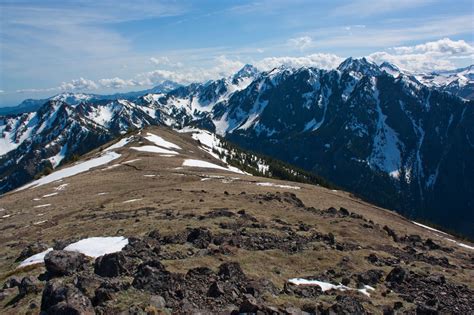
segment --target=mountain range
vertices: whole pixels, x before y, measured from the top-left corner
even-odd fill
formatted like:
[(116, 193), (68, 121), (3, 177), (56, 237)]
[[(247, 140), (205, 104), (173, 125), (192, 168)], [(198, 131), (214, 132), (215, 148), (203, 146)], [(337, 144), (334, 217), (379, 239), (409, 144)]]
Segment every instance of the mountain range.
[(134, 94), (105, 97), (83, 94), (61, 94), (50, 99), (38, 102), (28, 101), (36, 110), (0, 117), (0, 192), (7, 192), (66, 163), (122, 134), (150, 125), (163, 125), (178, 129), (191, 127), (209, 130), (246, 149), (278, 159), (322, 177), (336, 185), (374, 203), (398, 211), (406, 216), (426, 220), (474, 238), (474, 213), (474, 142), (473, 67), (450, 71), (440, 71), (424, 74), (408, 72), (388, 63), (377, 65), (365, 59), (348, 58), (333, 70), (324, 70), (311, 67), (293, 68), (281, 67), (268, 71), (260, 71), (248, 64), (232, 76), (202, 83), (153, 90)]

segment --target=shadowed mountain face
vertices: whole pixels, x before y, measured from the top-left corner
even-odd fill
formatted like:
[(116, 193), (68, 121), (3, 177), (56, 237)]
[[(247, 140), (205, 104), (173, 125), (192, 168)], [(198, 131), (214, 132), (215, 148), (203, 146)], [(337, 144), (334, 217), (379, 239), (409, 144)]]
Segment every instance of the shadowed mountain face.
[[(437, 73), (430, 77), (404, 73), (392, 65), (385, 64), (378, 66), (363, 59), (348, 58), (336, 70), (328, 71), (312, 68), (291, 69), (280, 68), (267, 72), (259, 72), (251, 66), (247, 66), (232, 77), (177, 88), (167, 93), (149, 94), (130, 101), (86, 101), (78, 105), (50, 101), (36, 113), (26, 113), (15, 117), (3, 118), (0, 128), (3, 134), (1, 165), (1, 190), (5, 192), (25, 183), (46, 167), (55, 167), (75, 154), (81, 154), (132, 128), (138, 128), (152, 124), (161, 124), (178, 128), (193, 126), (210, 130), (245, 148), (277, 158), (324, 177), (335, 184), (382, 206), (397, 210), (406, 215), (425, 219), (471, 236), (474, 223), (474, 121), (473, 103), (445, 91), (454, 80), (440, 79), (450, 77), (453, 73)], [(470, 79), (468, 69), (461, 69), (455, 76), (464, 88)]]
[(44, 313), (63, 314), (176, 314), (216, 314), (256, 313), (313, 314), (446, 313), (468, 314), (474, 307), (473, 294), (474, 268), (472, 258), (474, 247), (469, 242), (408, 220), (397, 214), (357, 199), (349, 193), (320, 186), (268, 178), (284, 171), (304, 179), (304, 174), (299, 170), (241, 150), (207, 131), (188, 128), (178, 131), (154, 126), (131, 132), (86, 154), (73, 163), (66, 163), (47, 175), (0, 197), (0, 277), (1, 285), (0, 314)]

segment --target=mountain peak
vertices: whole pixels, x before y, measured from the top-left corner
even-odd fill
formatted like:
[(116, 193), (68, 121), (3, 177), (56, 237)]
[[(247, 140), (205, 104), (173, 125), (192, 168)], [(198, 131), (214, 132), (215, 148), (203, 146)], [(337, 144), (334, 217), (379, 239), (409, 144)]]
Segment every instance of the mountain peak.
[(375, 64), (369, 61), (364, 57), (360, 58), (355, 58), (349, 57), (340, 64), (337, 69), (338, 70), (342, 72), (351, 71), (360, 73), (365, 74), (370, 74), (372, 75), (380, 73), (380, 71), (379, 67)]
[(394, 64), (393, 64), (389, 62), (385, 61), (379, 65), (379, 68), (383, 71), (395, 77), (396, 77), (402, 72), (399, 68), (399, 67)]
[(252, 65), (248, 64), (245, 64), (240, 70), (234, 74), (233, 79), (244, 78), (251, 78), (255, 77), (255, 75), (259, 73), (258, 69)]

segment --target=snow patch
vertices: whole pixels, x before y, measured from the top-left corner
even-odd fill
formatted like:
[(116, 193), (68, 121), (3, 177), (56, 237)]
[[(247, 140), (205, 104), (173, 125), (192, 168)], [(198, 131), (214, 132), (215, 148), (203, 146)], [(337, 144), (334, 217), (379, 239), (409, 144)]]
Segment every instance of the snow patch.
[(44, 204), (40, 205), (34, 206), (34, 208), (39, 208), (48, 207), (52, 205), (50, 204)]
[(298, 190), (302, 188), (298, 186), (284, 185), (276, 184), (268, 182), (261, 182), (256, 184), (256, 185), (261, 186), (271, 187), (275, 187), (289, 189), (294, 189)]
[[(309, 286), (319, 286), (322, 290), (324, 292), (331, 290), (348, 291), (346, 290), (357, 290), (352, 288), (342, 285), (343, 284), (336, 285), (326, 282), (315, 280), (309, 280), (301, 278), (292, 278), (294, 279), (289, 279), (288, 282), (289, 282), (296, 285)], [(376, 289), (372, 287), (367, 285), (363, 285), (365, 286), (361, 289), (357, 289), (358, 293), (359, 292), (369, 297), (371, 297), (367, 290), (374, 291)]]
[(130, 148), (137, 151), (154, 153), (164, 154), (177, 155), (178, 153), (174, 151), (169, 150), (155, 146), (151, 145), (144, 145), (146, 146), (136, 147), (132, 147)]
[(142, 200), (144, 198), (136, 198), (138, 199), (133, 199), (127, 200), (121, 203), (130, 203)]
[(48, 248), (48, 249), (40, 253), (34, 255), (28, 258), (21, 262), (19, 266), (16, 268), (20, 268), (31, 265), (42, 263), (44, 262), (44, 258), (46, 255), (47, 254), (53, 250), (53, 248)]
[(46, 198), (54, 196), (60, 194), (58, 192), (54, 192), (54, 193), (47, 194), (42, 196), (42, 198)]
[(73, 251), (78, 252), (90, 257), (96, 258), (103, 255), (112, 253), (120, 251), (128, 244), (128, 239), (121, 236), (117, 237), (93, 237), (87, 238), (71, 244), (65, 247), (64, 250), (69, 251)]
[(182, 166), (192, 167), (207, 168), (218, 169), (237, 173), (241, 174), (245, 174), (243, 172), (234, 167), (228, 167), (228, 168), (220, 166), (216, 164), (200, 160), (192, 159), (187, 159), (183, 162)]
[(181, 147), (173, 143), (166, 140), (159, 136), (155, 135), (151, 133), (147, 133), (147, 136), (145, 136), (146, 139), (158, 146), (161, 147), (169, 149), (176, 149), (181, 150)]
[(32, 187), (34, 188), (56, 181), (60, 179), (65, 178), (79, 174), (89, 170), (95, 167), (106, 164), (120, 157), (121, 155), (117, 153), (113, 152), (108, 152), (103, 155), (97, 158), (91, 159), (87, 161), (76, 164), (70, 167), (65, 168), (61, 169), (39, 179), (21, 187), (16, 190), (19, 191)]
[(121, 148), (128, 144), (132, 139), (132, 137), (127, 137), (129, 138), (124, 138), (120, 140), (114, 144), (106, 148), (105, 151), (115, 150), (116, 149)]

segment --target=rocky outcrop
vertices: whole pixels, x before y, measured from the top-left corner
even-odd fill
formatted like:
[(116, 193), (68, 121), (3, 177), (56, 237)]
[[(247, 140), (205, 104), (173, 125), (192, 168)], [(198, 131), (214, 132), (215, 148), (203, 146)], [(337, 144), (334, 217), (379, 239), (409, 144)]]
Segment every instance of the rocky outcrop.
[(69, 251), (59, 250), (53, 250), (46, 255), (44, 260), (46, 269), (51, 276), (59, 276), (70, 275), (76, 272), (85, 268), (85, 264), (87, 263), (87, 259), (85, 255), (81, 253)]

